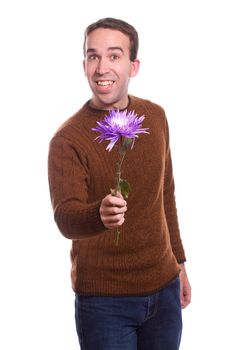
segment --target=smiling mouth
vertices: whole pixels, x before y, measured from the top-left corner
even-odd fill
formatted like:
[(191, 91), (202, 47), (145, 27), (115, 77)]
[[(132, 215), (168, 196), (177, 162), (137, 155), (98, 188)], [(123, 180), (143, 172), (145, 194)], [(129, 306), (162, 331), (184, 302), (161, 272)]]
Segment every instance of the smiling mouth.
[(113, 85), (114, 81), (110, 80), (107, 80), (103, 81), (99, 80), (95, 82), (97, 83), (96, 84), (99, 86), (104, 87), (109, 87)]

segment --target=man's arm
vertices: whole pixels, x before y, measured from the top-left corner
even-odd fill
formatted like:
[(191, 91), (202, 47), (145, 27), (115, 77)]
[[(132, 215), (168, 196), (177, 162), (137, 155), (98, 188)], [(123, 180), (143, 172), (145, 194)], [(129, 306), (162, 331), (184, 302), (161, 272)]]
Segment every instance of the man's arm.
[(169, 130), (167, 120), (166, 121), (167, 146), (166, 157), (165, 176), (164, 189), (164, 207), (167, 220), (168, 227), (170, 235), (171, 244), (173, 252), (181, 269), (180, 276), (181, 298), (181, 307), (184, 308), (191, 302), (191, 287), (187, 275), (184, 263), (186, 259), (183, 246), (180, 235), (179, 225), (178, 221), (176, 204), (174, 190), (175, 192), (175, 188), (173, 174), (171, 154), (170, 150), (169, 141)]
[(99, 211), (101, 203), (101, 199), (90, 202), (88, 200), (88, 170), (85, 155), (79, 150), (75, 148), (71, 141), (63, 137), (56, 137), (51, 140), (49, 149), (48, 162), (48, 175), (50, 192), (52, 205), (54, 212), (54, 219), (60, 231), (66, 238), (75, 240), (90, 237), (105, 232), (106, 228), (101, 220)]
[(175, 197), (175, 187), (174, 180), (172, 163), (170, 147), (169, 142), (169, 130), (166, 118), (165, 123), (166, 143), (167, 141), (165, 156), (165, 163), (164, 186), (164, 208), (168, 229), (169, 230), (171, 246), (174, 254), (177, 260), (178, 264), (183, 264), (186, 260), (185, 254), (181, 238), (177, 214), (176, 202)]

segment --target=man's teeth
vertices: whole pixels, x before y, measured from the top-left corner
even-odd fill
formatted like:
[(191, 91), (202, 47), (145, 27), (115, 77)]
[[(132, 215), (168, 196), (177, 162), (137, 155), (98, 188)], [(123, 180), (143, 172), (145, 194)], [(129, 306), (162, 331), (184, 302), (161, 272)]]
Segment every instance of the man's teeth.
[(110, 81), (97, 81), (97, 85), (102, 86), (109, 86), (114, 82)]

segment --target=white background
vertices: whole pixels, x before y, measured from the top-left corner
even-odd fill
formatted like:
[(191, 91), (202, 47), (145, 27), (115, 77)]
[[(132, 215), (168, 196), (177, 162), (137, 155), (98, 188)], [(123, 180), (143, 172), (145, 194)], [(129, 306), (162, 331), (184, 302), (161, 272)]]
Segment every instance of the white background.
[(234, 114), (233, 100), (234, 64), (233, 42), (234, 24), (231, 0), (180, 0), (128, 1), (29, 0), (16, 1), (8, 0), (0, 3), (0, 109), (0, 160), (1, 164), (0, 181), (0, 240), (0, 348), (4, 350), (13, 349), (41, 349), (73, 350), (78, 349), (74, 318), (74, 297), (70, 284), (70, 263), (69, 258), (70, 242), (60, 235), (54, 223), (47, 185), (47, 156), (49, 140), (59, 125), (76, 111), (90, 96), (88, 85), (83, 75), (82, 60), (83, 31), (87, 25), (100, 18), (110, 16), (126, 20), (137, 28), (140, 38), (140, 48), (139, 57), (142, 63), (140, 71), (130, 84), (130, 93), (155, 101), (162, 105), (166, 111), (170, 127), (178, 212), (182, 236), (187, 256), (187, 269), (193, 289), (193, 303), (183, 312), (184, 330), (181, 350), (234, 349), (233, 324), (229, 317), (233, 315), (233, 253), (232, 236), (234, 232), (233, 217), (234, 179), (233, 160), (234, 143), (232, 121)]

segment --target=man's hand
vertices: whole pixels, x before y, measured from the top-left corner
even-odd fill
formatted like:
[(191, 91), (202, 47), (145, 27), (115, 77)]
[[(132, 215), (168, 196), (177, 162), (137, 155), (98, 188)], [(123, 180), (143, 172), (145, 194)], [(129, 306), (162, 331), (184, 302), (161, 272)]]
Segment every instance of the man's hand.
[(127, 211), (127, 202), (125, 201), (120, 193), (118, 193), (116, 197), (110, 194), (108, 195), (102, 200), (99, 212), (100, 212), (101, 219), (105, 227), (109, 229), (117, 228), (123, 224), (125, 220), (124, 216), (126, 211)]
[(181, 271), (179, 276), (180, 278), (181, 297), (181, 307), (184, 308), (188, 306), (188, 305), (191, 301), (191, 287), (189, 282), (184, 264), (180, 264)]

